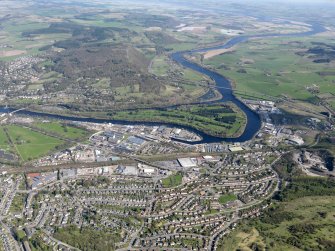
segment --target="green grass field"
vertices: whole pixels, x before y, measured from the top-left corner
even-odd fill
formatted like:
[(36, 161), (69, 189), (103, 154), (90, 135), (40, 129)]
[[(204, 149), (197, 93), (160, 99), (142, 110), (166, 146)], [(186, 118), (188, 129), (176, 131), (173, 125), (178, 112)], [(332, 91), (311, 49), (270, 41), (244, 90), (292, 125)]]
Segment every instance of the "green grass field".
[(237, 196), (234, 194), (226, 194), (219, 197), (219, 203), (221, 204), (225, 204), (231, 201), (237, 200)]
[(333, 99), (328, 101), (327, 101), (332, 108), (335, 109), (335, 99)]
[(334, 92), (334, 88), (333, 81), (335, 81), (335, 77), (330, 74), (326, 76), (319, 75), (319, 72), (335, 72), (334, 67), (332, 63), (314, 63), (306, 56), (297, 55), (296, 53), (307, 49), (313, 46), (310, 42), (317, 41), (331, 43), (328, 38), (314, 37), (312, 38), (276, 38), (256, 40), (252, 40), (238, 45), (235, 51), (214, 57), (204, 61), (207, 66), (215, 68), (222, 74), (230, 78), (234, 83), (235, 89), (241, 93), (249, 93), (259, 97), (266, 95), (277, 97), (284, 95), (291, 98), (307, 101), (313, 98), (313, 94), (308, 91), (306, 88), (317, 84), (320, 93), (329, 93)]
[(167, 62), (166, 63), (166, 58), (162, 55), (155, 57), (153, 61), (152, 62), (151, 69), (151, 73), (152, 73), (158, 76), (162, 76), (166, 75), (169, 68), (169, 66)]
[(244, 113), (240, 111), (237, 107), (231, 104), (227, 104), (223, 106), (219, 104), (214, 104), (212, 105), (200, 105), (184, 106), (173, 109), (162, 109), (158, 110), (150, 109), (146, 110), (124, 111), (118, 111), (111, 113), (112, 119), (135, 121), (147, 121), (171, 123), (188, 126), (212, 135), (228, 137), (240, 135), (243, 131), (246, 123), (246, 119)]
[(179, 73), (180, 71), (182, 80), (178, 84), (178, 86), (170, 85), (165, 85), (164, 90), (159, 95), (167, 97), (179, 97), (181, 103), (185, 98), (193, 100), (205, 94), (208, 89), (199, 82), (205, 80), (204, 76), (197, 72), (181, 67), (178, 65), (171, 62), (169, 63), (168, 55), (160, 55), (155, 57), (152, 61), (150, 69), (151, 73), (161, 77), (168, 77), (169, 73), (177, 71)]
[(0, 145), (3, 146), (7, 145), (9, 144), (8, 139), (5, 132), (4, 133), (3, 128), (1, 128), (0, 133)]
[(24, 207), (25, 202), (27, 195), (28, 194), (21, 194), (17, 193), (14, 198), (10, 208), (11, 213), (12, 212), (21, 212)]
[(60, 122), (51, 122), (45, 123), (39, 122), (41, 123), (35, 123), (34, 126), (36, 126), (36, 127), (49, 132), (52, 132), (65, 138), (72, 139), (79, 139), (84, 137), (88, 135), (87, 131), (84, 130), (79, 128), (74, 127), (59, 123)]
[(197, 44), (195, 43), (191, 43), (186, 42), (182, 43), (179, 43), (171, 44), (165, 47), (167, 47), (167, 48), (172, 50), (175, 51), (179, 51), (190, 50), (195, 48)]
[(171, 175), (168, 177), (162, 180), (162, 183), (163, 187), (167, 188), (174, 187), (175, 187), (181, 184), (182, 182), (182, 175), (180, 173), (176, 173), (176, 174)]
[(12, 150), (12, 148), (10, 144), (6, 134), (3, 129), (3, 128), (0, 127), (0, 149), (7, 151)]
[(186, 80), (193, 81), (200, 81), (204, 79), (204, 75), (202, 75), (199, 73), (189, 69), (184, 69), (184, 77)]
[(38, 29), (47, 28), (50, 24), (46, 22), (40, 22), (40, 20), (36, 20), (32, 17), (29, 19), (22, 19), (18, 18), (14, 20), (10, 20), (6, 21), (2, 24), (4, 28), (1, 32), (6, 36), (0, 36), (0, 41), (1, 43), (10, 45), (10, 48), (3, 49), (6, 51), (15, 51), (17, 50), (22, 51), (22, 54), (14, 55), (13, 56), (9, 55), (1, 56), (0, 59), (2, 61), (9, 61), (21, 56), (31, 55), (35, 55), (40, 53), (39, 48), (53, 43), (53, 41), (57, 41), (67, 39), (71, 35), (63, 33), (51, 34), (46, 34), (38, 36), (31, 38), (27, 38), (22, 36), (22, 32), (30, 31)]
[(85, 139), (90, 134), (86, 130), (72, 126), (63, 124), (60, 122), (51, 122), (47, 123), (37, 122), (32, 125), (32, 129), (26, 127), (15, 125), (8, 125), (0, 127), (0, 148), (8, 152), (9, 151), (16, 154), (23, 162), (35, 159), (41, 157), (59, 149), (65, 143), (65, 139), (76, 140)]
[(4, 127), (7, 131), (13, 143), (14, 143), (15, 149), (22, 160), (25, 161), (32, 160), (47, 154), (52, 151), (56, 150), (56, 148), (60, 146), (64, 143), (62, 140), (44, 135), (26, 128), (14, 125), (10, 125), (5, 127)]

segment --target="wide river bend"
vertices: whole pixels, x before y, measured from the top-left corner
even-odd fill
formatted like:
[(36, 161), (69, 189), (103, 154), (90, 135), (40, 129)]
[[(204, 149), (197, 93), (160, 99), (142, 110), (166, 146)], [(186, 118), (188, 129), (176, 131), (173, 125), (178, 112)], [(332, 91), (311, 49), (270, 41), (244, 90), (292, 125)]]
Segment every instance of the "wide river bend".
[[(258, 114), (253, 111), (236, 97), (233, 92), (230, 81), (226, 77), (187, 60), (183, 55), (187, 54), (203, 52), (220, 49), (227, 49), (236, 45), (247, 41), (252, 38), (281, 37), (297, 37), (310, 36), (325, 31), (323, 26), (316, 24), (312, 24), (309, 31), (300, 33), (282, 34), (269, 34), (246, 36), (242, 36), (234, 37), (226, 43), (222, 45), (188, 51), (182, 51), (171, 54), (172, 59), (181, 65), (207, 76), (215, 81), (218, 90), (222, 95), (222, 99), (214, 102), (224, 102), (231, 101), (243, 111), (247, 118), (247, 123), (244, 131), (239, 137), (233, 138), (225, 138), (212, 136), (187, 126), (181, 126), (176, 124), (170, 123), (142, 122), (133, 122), (118, 120), (92, 118), (88, 118), (68, 116), (23, 110), (19, 111), (16, 113), (31, 116), (37, 116), (65, 120), (82, 122), (105, 123), (109, 123), (125, 125), (156, 125), (158, 126), (163, 125), (174, 126), (186, 129), (196, 133), (203, 138), (201, 141), (193, 142), (188, 144), (214, 143), (225, 142), (244, 142), (252, 139), (261, 127), (261, 120)], [(13, 108), (0, 107), (0, 112), (4, 113), (16, 110)], [(177, 141), (183, 142), (181, 139)]]

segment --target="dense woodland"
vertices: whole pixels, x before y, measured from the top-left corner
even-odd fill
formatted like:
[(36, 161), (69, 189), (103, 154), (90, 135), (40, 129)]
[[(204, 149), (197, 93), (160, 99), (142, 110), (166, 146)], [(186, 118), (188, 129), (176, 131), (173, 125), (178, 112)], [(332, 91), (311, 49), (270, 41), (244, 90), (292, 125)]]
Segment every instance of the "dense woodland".
[(74, 49), (68, 49), (52, 58), (54, 65), (50, 68), (54, 71), (61, 73), (64, 77), (72, 82), (82, 78), (83, 79), (91, 79), (108, 78), (110, 81), (110, 87), (117, 87), (140, 84), (140, 92), (159, 92), (160, 88), (160, 81), (153, 76), (147, 73), (147, 69), (149, 62), (139, 51), (131, 47), (126, 48), (114, 47), (106, 45), (101, 46), (85, 47)]
[[(293, 178), (285, 188), (279, 192), (275, 199), (278, 199), (258, 218), (246, 221), (243, 225), (239, 226), (239, 230), (246, 233), (251, 233), (255, 228), (260, 236), (254, 240), (250, 240), (249, 248), (252, 250), (327, 250), (334, 250), (335, 246), (335, 242), (326, 235), (321, 234), (334, 228), (334, 222), (328, 220), (331, 216), (332, 210), (329, 206), (335, 189), (335, 181), (331, 179), (309, 177), (305, 177)], [(301, 210), (295, 211), (291, 208), (295, 206), (295, 201), (300, 201), (304, 198), (309, 201), (314, 198), (326, 204), (304, 206), (302, 205), (296, 206)]]
[(313, 62), (318, 63), (327, 63), (331, 62), (335, 60), (335, 45), (333, 44), (329, 44), (321, 42), (312, 42), (313, 47), (312, 47), (305, 51), (297, 52), (298, 55), (305, 56), (307, 55)]
[(126, 17), (127, 20), (131, 20), (132, 23), (140, 24), (141, 26), (146, 27), (152, 27), (169, 28), (173, 28), (181, 23), (173, 18), (174, 17), (168, 16), (158, 15), (148, 14), (141, 12), (137, 12), (139, 13), (133, 12), (135, 13), (129, 13)]
[(284, 201), (290, 201), (299, 198), (309, 196), (330, 196), (334, 194), (335, 184), (335, 180), (333, 179), (318, 178), (310, 177), (300, 177), (296, 178), (293, 178), (286, 188), (278, 194), (277, 199)]
[(115, 250), (115, 243), (119, 241), (119, 236), (115, 235), (115, 234), (104, 231), (98, 231), (88, 228), (83, 228), (79, 229), (75, 226), (70, 226), (65, 228), (56, 230), (55, 237), (60, 240), (84, 251), (95, 250), (101, 250), (110, 251)]

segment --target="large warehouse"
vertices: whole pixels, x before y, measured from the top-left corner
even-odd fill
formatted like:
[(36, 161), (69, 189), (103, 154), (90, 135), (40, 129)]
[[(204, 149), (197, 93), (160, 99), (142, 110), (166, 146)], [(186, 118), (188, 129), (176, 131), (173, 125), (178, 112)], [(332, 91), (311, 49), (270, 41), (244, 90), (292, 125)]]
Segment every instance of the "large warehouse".
[(183, 167), (186, 168), (195, 167), (197, 166), (195, 162), (190, 158), (181, 158), (179, 159), (178, 160), (179, 164)]

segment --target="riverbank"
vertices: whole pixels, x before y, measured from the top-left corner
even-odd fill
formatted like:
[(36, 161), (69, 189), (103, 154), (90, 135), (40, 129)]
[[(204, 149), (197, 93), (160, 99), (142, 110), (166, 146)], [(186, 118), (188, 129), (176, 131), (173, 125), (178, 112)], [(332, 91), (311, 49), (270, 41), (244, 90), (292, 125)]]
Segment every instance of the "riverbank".
[[(213, 136), (213, 134), (209, 134), (206, 127), (202, 128), (195, 126), (190, 122), (181, 126), (177, 121), (159, 122), (147, 121), (143, 118), (139, 119), (142, 121), (130, 121), (114, 119), (84, 117), (60, 115), (42, 112), (37, 112), (21, 110), (17, 113), (32, 116), (43, 116), (56, 119), (83, 122), (104, 123), (127, 124), (135, 124), (158, 125), (165, 124), (171, 126), (177, 126), (196, 133), (204, 139), (197, 142), (192, 142), (192, 144), (224, 142), (244, 142), (252, 139), (261, 127), (262, 122), (260, 116), (241, 101), (234, 95), (229, 79), (218, 73), (203, 67), (195, 63), (189, 61), (183, 56), (188, 53), (194, 53), (220, 49), (225, 49), (230, 48), (238, 44), (246, 41), (252, 38), (259, 37), (270, 37), (309, 36), (324, 31), (323, 27), (314, 23), (310, 30), (312, 31), (292, 34), (272, 34), (248, 36), (242, 36), (233, 38), (223, 45), (214, 47), (206, 48), (190, 51), (182, 51), (171, 54), (172, 59), (183, 66), (206, 76), (214, 80), (216, 84), (216, 88), (220, 93), (223, 98), (219, 101), (223, 103), (230, 101), (240, 109), (245, 114), (246, 122), (243, 133), (237, 137), (231, 137)], [(0, 112), (10, 112), (14, 109), (6, 109), (3, 107), (0, 108)], [(207, 102), (206, 105), (211, 104), (211, 102)], [(179, 106), (173, 106), (173, 108), (177, 108)]]

